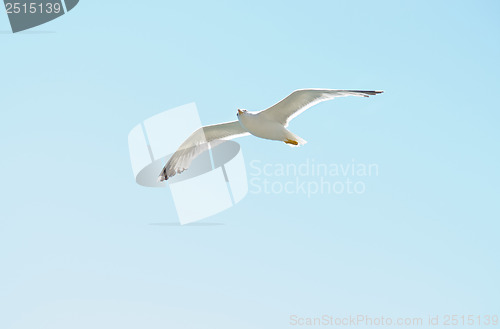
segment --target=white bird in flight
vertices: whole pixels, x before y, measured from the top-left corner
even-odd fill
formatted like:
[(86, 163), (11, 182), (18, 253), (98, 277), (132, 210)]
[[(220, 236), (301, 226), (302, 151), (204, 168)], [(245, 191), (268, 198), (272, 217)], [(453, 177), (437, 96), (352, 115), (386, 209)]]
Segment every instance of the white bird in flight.
[(353, 96), (367, 97), (381, 93), (384, 91), (340, 90), (327, 89), (301, 89), (293, 92), (285, 98), (267, 109), (260, 111), (250, 111), (239, 109), (237, 113), (238, 120), (224, 123), (201, 127), (190, 135), (170, 158), (159, 175), (158, 181), (163, 181), (186, 170), (197, 156), (208, 149), (208, 143), (219, 140), (228, 140), (252, 134), (257, 137), (272, 140), (281, 141), (292, 146), (298, 146), (306, 144), (305, 140), (286, 129), (290, 121), (310, 107), (319, 103), (336, 97)]

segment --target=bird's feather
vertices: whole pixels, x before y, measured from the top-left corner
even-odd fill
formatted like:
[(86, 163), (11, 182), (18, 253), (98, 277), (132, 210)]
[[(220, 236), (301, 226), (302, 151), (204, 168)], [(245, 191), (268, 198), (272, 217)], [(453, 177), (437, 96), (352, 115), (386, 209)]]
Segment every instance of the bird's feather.
[(234, 121), (213, 125), (205, 126), (197, 130), (188, 137), (175, 152), (168, 161), (161, 172), (159, 177), (159, 181), (163, 181), (177, 174), (182, 172), (188, 168), (193, 160), (200, 154), (207, 150), (210, 142), (213, 142), (219, 140), (227, 140), (248, 135), (250, 134), (240, 125), (239, 121)]
[(297, 116), (309, 108), (321, 102), (332, 99), (336, 97), (353, 96), (367, 97), (381, 93), (383, 91), (371, 91), (349, 90), (317, 89), (301, 89), (293, 92), (285, 98), (274, 105), (265, 110), (260, 112), (259, 115), (269, 120), (277, 121), (287, 127), (290, 121)]

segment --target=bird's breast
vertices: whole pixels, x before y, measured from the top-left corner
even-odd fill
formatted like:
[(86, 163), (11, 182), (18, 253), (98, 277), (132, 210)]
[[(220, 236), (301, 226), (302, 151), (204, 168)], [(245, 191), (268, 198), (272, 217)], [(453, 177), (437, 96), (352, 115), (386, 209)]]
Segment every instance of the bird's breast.
[(253, 115), (251, 116), (240, 116), (239, 120), (245, 129), (253, 135), (262, 138), (274, 140), (283, 140), (285, 128), (281, 124), (277, 122), (267, 120), (257, 115)]

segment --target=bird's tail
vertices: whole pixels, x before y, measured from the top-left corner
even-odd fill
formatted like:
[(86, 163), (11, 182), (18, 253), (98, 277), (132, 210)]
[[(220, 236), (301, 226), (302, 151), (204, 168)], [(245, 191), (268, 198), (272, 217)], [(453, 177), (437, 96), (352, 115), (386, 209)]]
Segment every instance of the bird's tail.
[(289, 131), (287, 131), (287, 137), (285, 141), (284, 142), (292, 147), (298, 147), (303, 145), (307, 143), (307, 141), (300, 137), (296, 135)]

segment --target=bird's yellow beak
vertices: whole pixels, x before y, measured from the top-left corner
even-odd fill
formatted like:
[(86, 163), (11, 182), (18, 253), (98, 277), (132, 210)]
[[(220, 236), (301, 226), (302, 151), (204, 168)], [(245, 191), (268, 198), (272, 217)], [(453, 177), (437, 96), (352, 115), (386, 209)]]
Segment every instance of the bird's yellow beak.
[(243, 112), (243, 110), (242, 112), (239, 108), (238, 110), (238, 114), (242, 114)]

